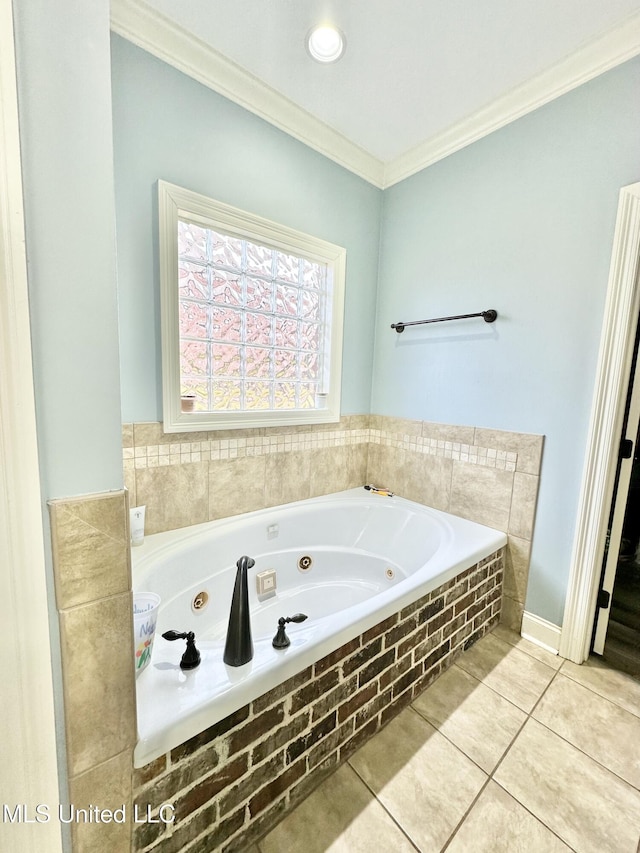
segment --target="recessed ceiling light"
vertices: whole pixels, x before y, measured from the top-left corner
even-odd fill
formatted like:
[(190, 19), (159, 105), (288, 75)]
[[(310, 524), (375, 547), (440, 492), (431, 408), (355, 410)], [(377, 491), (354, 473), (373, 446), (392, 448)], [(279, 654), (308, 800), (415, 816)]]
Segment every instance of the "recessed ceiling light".
[(346, 45), (346, 41), (344, 36), (339, 29), (332, 25), (327, 24), (323, 24), (313, 28), (307, 35), (306, 43), (307, 49), (311, 57), (317, 61), (323, 63), (328, 63), (336, 61), (342, 56)]

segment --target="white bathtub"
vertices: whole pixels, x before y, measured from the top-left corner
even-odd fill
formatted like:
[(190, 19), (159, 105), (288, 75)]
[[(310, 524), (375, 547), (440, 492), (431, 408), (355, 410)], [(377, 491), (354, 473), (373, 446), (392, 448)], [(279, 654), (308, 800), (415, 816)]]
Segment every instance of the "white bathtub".
[[(133, 761), (138, 768), (210, 726), (507, 544), (504, 533), (398, 497), (382, 497), (360, 488), (146, 537), (144, 545), (132, 549), (133, 591), (154, 591), (162, 597), (151, 663), (137, 679), (138, 740)], [(253, 661), (239, 668), (227, 667), (222, 659), (237, 559), (246, 554), (256, 561), (249, 573), (249, 595), (254, 651)], [(202, 660), (198, 668), (184, 673), (179, 666), (185, 641), (168, 642), (159, 635), (169, 629), (194, 632)], [(306, 622), (286, 625), (291, 645), (283, 651), (271, 646), (280, 618), (299, 612), (307, 614)], [(278, 588), (273, 597), (260, 601), (256, 592), (256, 573), (275, 568)], [(191, 603), (200, 592), (208, 593), (208, 605), (195, 611)], [(301, 573), (297, 561), (304, 556), (312, 557), (312, 569)]]

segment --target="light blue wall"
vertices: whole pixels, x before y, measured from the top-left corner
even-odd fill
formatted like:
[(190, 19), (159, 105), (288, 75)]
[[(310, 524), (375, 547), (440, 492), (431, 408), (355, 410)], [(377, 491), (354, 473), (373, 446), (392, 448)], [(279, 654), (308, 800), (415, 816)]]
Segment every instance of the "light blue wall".
[(118, 334), (109, 61), (109, 3), (105, 0), (80, 5), (76, 0), (14, 0), (19, 108), (34, 377), (42, 489), (45, 499), (122, 488)]
[[(366, 412), (543, 434), (546, 438), (527, 609), (555, 623), (561, 623), (575, 523), (619, 188), (639, 179), (640, 121), (636, 107), (640, 81), (640, 60), (631, 61), (382, 193), (263, 121), (114, 35), (112, 61), (123, 420), (161, 420), (160, 347), (155, 185), (159, 177), (345, 246), (348, 254), (346, 326), (342, 404), (344, 412)], [(413, 329), (399, 336), (389, 329), (390, 322), (482, 310), (496, 307), (501, 317), (492, 327), (479, 320)]]
[[(46, 500), (123, 488), (121, 432), (111, 110), (108, 0), (81, 3), (75, 0), (13, 0), (32, 351), (49, 609), (60, 792), (60, 803), (68, 797), (60, 640), (54, 595), (50, 531)], [(70, 827), (61, 827), (64, 850), (71, 851)], [(20, 571), (22, 566), (2, 567), (2, 571)]]
[[(640, 179), (640, 59), (633, 60), (384, 192), (384, 205), (372, 401), (372, 412), (433, 421), (545, 434), (546, 438), (527, 609), (556, 624), (561, 624), (573, 540), (619, 189)], [(500, 315), (494, 326), (471, 320), (406, 330), (401, 336), (390, 330), (389, 323), (477, 311), (495, 307)]]
[(342, 410), (344, 414), (369, 412), (378, 253), (382, 192), (265, 122), (117, 36), (112, 36), (112, 64), (122, 379), (122, 408), (124, 421), (162, 420), (159, 303), (156, 231), (157, 212), (156, 182), (160, 178), (346, 247), (347, 251), (346, 332), (343, 351)]

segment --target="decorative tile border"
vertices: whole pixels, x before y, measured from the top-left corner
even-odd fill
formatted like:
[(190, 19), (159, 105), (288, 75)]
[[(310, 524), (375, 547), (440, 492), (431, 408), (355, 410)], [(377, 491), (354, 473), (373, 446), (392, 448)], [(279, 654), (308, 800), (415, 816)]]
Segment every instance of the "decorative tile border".
[(184, 464), (299, 451), (315, 450), (320, 448), (364, 444), (369, 442), (369, 430), (365, 429), (283, 434), (232, 439), (208, 440), (123, 448), (123, 464), (125, 469)]
[(199, 441), (175, 441), (171, 443), (128, 447), (123, 448), (123, 466), (125, 470), (195, 463), (290, 452), (311, 451), (323, 448), (367, 444), (388, 446), (428, 455), (452, 459), (506, 471), (515, 471), (518, 457), (516, 453), (497, 448), (485, 447), (377, 429), (359, 429), (325, 430), (306, 432), (282, 433), (275, 435), (257, 435), (253, 437), (210, 439)]
[(369, 443), (394, 447), (428, 455), (457, 460), (493, 468), (515, 472), (518, 456), (516, 452), (508, 452), (504, 450), (436, 439), (390, 432), (382, 430), (370, 429)]

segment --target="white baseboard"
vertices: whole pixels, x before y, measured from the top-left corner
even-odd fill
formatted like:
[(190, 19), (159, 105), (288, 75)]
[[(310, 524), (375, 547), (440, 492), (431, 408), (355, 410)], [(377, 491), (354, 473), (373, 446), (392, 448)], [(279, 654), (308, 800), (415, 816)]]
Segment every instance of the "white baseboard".
[(558, 654), (560, 644), (561, 628), (558, 626), (534, 614), (524, 611), (523, 616), (521, 634), (522, 637), (551, 652), (554, 654)]

